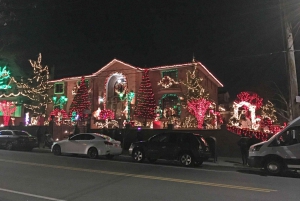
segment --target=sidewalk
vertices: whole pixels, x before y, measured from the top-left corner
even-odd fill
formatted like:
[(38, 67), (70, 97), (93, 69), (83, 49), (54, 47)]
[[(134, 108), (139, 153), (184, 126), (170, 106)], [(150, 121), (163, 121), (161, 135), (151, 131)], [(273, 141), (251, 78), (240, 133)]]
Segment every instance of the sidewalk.
[(218, 157), (216, 162), (213, 161), (213, 159), (209, 159), (209, 160), (204, 162), (203, 165), (217, 166), (226, 167), (243, 168), (251, 168), (248, 166), (244, 166), (242, 163), (242, 159), (240, 158), (223, 157)]
[[(242, 165), (242, 159), (240, 158), (222, 157), (218, 157), (216, 162), (215, 163), (213, 159), (209, 159), (209, 160), (204, 162), (203, 165), (208, 166), (213, 166), (226, 167), (243, 168), (250, 168), (250, 167)], [(50, 148), (46, 147), (45, 148), (39, 147), (41, 148), (35, 148), (34, 147), (33, 152), (45, 153), (49, 153), (51, 152)], [(129, 156), (128, 150), (123, 150), (123, 151), (122, 155), (127, 156)]]

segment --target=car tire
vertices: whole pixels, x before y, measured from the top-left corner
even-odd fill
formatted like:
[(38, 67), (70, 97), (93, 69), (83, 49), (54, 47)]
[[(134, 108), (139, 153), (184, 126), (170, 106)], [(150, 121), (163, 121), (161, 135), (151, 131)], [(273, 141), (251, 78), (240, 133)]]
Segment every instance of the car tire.
[(94, 159), (98, 158), (98, 150), (95, 148), (93, 147), (89, 149), (87, 154), (89, 158)]
[(158, 159), (148, 158), (146, 159), (151, 163), (155, 163), (157, 160)]
[(54, 145), (53, 149), (52, 150), (53, 154), (58, 156), (61, 155), (61, 147), (58, 145)]
[(145, 158), (144, 153), (141, 149), (135, 149), (132, 154), (132, 156), (134, 160), (134, 161), (139, 162), (143, 162)]
[(194, 166), (198, 166), (202, 165), (204, 160), (202, 159), (198, 160), (200, 161), (194, 161)]
[(105, 156), (107, 157), (105, 158), (109, 159), (113, 159), (114, 157), (114, 155), (109, 155), (111, 154)]
[(6, 150), (13, 150), (13, 143), (11, 142), (7, 142), (5, 146)]
[(264, 168), (267, 173), (271, 175), (280, 175), (282, 173), (284, 165), (283, 164), (279, 159), (268, 159), (265, 163)]
[(182, 165), (188, 167), (192, 166), (194, 164), (194, 160), (192, 155), (188, 153), (184, 153), (180, 155), (179, 160), (181, 164)]

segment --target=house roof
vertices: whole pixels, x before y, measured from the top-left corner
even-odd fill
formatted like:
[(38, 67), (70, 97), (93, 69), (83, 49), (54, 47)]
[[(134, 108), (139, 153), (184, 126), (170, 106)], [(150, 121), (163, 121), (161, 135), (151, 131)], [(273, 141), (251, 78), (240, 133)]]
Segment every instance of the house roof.
[[(98, 75), (103, 71), (116, 63), (120, 63), (131, 68), (138, 70), (144, 70), (145, 68), (136, 67), (129, 64), (121, 61), (117, 59), (114, 59), (106, 65), (104, 66), (96, 72), (91, 74), (92, 75), (86, 75), (83, 77), (87, 78), (94, 77)], [(188, 63), (172, 65), (161, 66), (146, 68), (149, 69), (151, 71), (176, 68), (180, 68), (192, 66), (196, 63), (189, 62), (191, 63)], [(223, 87), (223, 84), (199, 61), (195, 61), (200, 68), (203, 69), (203, 73), (214, 81), (218, 86), (219, 87)], [(49, 81), (49, 83), (59, 82), (66, 81), (76, 80), (81, 79), (82, 76), (78, 76), (74, 77), (71, 77), (54, 80)]]

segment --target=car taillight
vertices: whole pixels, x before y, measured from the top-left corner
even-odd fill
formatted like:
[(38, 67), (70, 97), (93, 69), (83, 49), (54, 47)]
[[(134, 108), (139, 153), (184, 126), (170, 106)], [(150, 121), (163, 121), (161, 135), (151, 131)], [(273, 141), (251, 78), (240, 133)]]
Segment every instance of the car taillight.
[(113, 143), (106, 141), (104, 141), (105, 145), (113, 145)]

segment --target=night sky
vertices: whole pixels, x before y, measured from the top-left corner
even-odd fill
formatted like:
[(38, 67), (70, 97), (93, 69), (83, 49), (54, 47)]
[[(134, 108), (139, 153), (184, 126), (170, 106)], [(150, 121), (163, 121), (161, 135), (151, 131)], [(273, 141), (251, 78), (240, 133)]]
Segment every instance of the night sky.
[[(123, 0), (27, 0), (28, 8), (18, 10), (18, 21), (8, 25), (3, 28), (5, 32), (15, 34), (19, 37), (17, 42), (6, 50), (15, 54), (15, 62), (24, 69), (31, 69), (28, 59), (36, 59), (40, 51), (43, 56), (43, 64), (47, 64), (51, 68), (55, 65), (55, 78), (91, 74), (115, 58), (137, 67), (148, 67), (177, 64), (191, 62), (193, 56), (210, 70), (223, 84), (233, 98), (241, 91), (253, 91), (264, 97), (271, 97), (273, 92), (269, 88), (270, 82), (276, 82), (283, 91), (287, 91), (287, 84), (286, 67), (284, 61), (282, 28), (281, 27), (279, 0), (171, 0)], [(300, 2), (296, 0), (288, 0), (289, 4), (295, 42), (295, 50), (300, 44), (299, 23), (297, 23), (300, 11)], [(299, 56), (296, 51), (296, 63)], [(22, 0), (22, 5), (26, 4)]]

